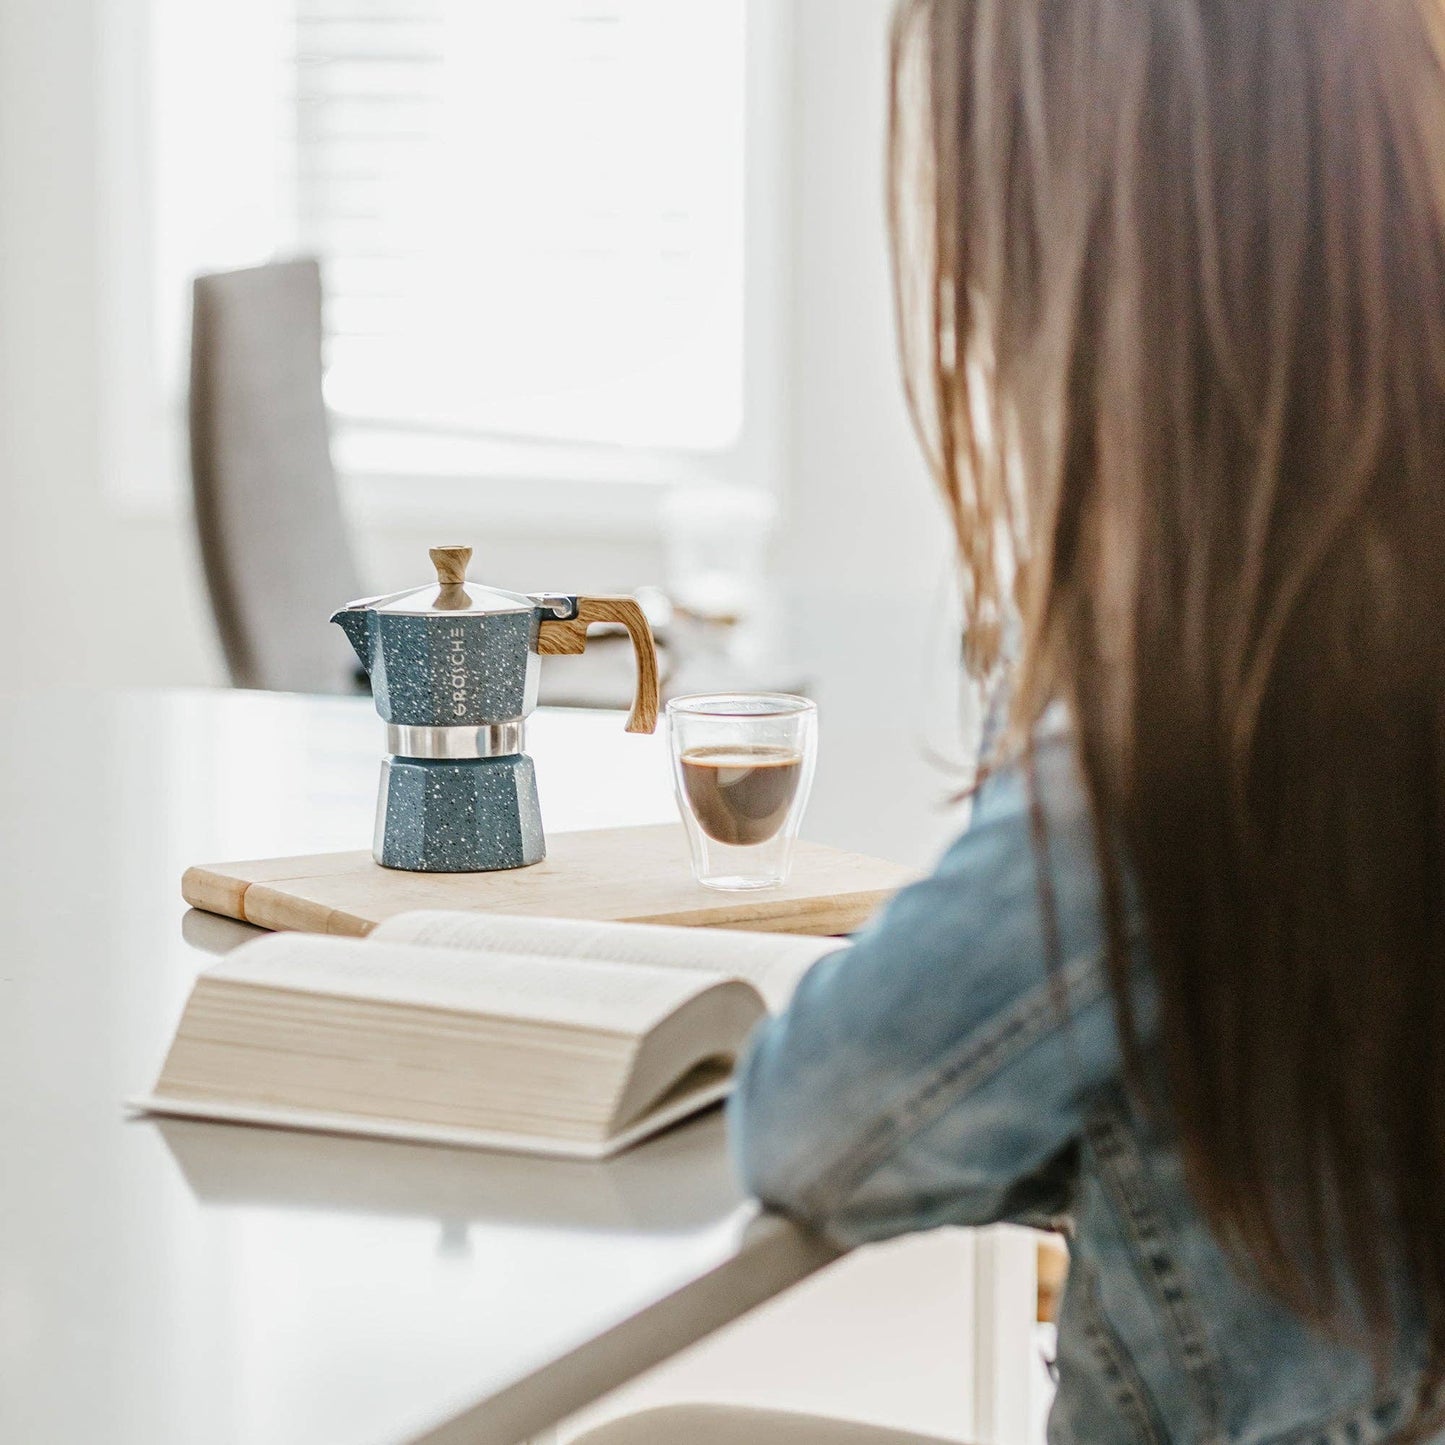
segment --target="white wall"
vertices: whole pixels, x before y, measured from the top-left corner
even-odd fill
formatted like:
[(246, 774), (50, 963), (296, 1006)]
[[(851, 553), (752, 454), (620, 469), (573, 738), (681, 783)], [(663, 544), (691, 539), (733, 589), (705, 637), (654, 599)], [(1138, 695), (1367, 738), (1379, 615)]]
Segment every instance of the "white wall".
[(209, 631), (186, 538), (173, 520), (124, 521), (107, 512), (100, 494), (99, 368), (96, 0), (0, 0), (0, 545), (7, 593), (20, 601), (2, 643), (9, 685), (124, 681), (187, 681), (213, 676)]
[(927, 597), (944, 575), (945, 537), (925, 469), (907, 421), (896, 359), (884, 208), (886, 42), (891, 0), (795, 0), (791, 398), (791, 483), (784, 554), (788, 576), (797, 585), (861, 599)]
[[(821, 767), (847, 773), (851, 788), (819, 795), (808, 824), (832, 842), (925, 862), (957, 826), (958, 810), (948, 804), (963, 782), (972, 719), (958, 679), (959, 634), (944, 520), (907, 419), (896, 357), (884, 204), (886, 45), (891, 0), (795, 0), (795, 94), (791, 314), (790, 473), (780, 570), (798, 604), (800, 655), (818, 664), (816, 695), (820, 705)], [(879, 818), (911, 818), (909, 836), (880, 836)]]

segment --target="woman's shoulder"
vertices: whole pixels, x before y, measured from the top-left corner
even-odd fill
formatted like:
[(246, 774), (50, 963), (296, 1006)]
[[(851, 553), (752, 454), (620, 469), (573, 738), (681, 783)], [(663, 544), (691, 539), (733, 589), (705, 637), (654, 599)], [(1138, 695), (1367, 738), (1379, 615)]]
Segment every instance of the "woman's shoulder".
[(948, 847), (923, 885), (915, 904), (955, 936), (973, 934), (986, 919), (1016, 935), (1019, 946), (1007, 950), (1008, 957), (1026, 973), (1043, 975), (1052, 967), (1087, 955), (1104, 958), (1106, 936), (1095, 831), (1066, 710), (1055, 706), (1033, 731), (1028, 751), (997, 760), (976, 791), (968, 827)]
[[(732, 1111), (735, 1145), (745, 1180), (766, 1201), (853, 1241), (935, 1222), (981, 1222), (1014, 1212), (1021, 1187), (1073, 1145), (1097, 1090), (1117, 1079), (1120, 1067), (1087, 812), (1071, 782), (1067, 735), (1041, 737), (1027, 769), (1000, 769), (984, 787), (976, 819), (927, 877), (902, 891), (849, 948), (824, 958), (803, 980), (787, 1012), (761, 1026), (740, 1071)], [(949, 1184), (938, 1191), (940, 1161), (948, 1161)]]

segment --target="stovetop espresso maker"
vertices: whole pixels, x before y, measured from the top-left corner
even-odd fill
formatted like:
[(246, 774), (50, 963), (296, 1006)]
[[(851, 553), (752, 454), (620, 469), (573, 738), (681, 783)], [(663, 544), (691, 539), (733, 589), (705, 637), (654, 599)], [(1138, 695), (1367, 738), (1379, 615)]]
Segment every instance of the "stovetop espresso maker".
[(342, 627), (371, 679), (376, 708), (387, 725), (389, 754), (382, 764), (373, 855), (385, 867), (428, 872), (484, 871), (522, 867), (542, 860), (545, 846), (532, 760), (524, 751), (525, 718), (536, 706), (541, 655), (583, 653), (590, 622), (624, 626), (633, 643), (638, 683), (626, 730), (651, 734), (656, 725), (659, 701), (657, 662), (652, 632), (640, 607), (632, 598), (513, 593), (466, 582), (471, 548), (447, 545), (429, 551), (437, 576), (436, 584), (350, 603), (330, 619)]

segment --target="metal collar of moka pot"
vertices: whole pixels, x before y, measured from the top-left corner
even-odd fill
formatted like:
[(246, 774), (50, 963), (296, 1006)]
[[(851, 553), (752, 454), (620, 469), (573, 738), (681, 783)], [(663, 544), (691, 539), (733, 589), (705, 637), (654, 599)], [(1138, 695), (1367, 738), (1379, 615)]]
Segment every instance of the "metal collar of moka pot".
[(387, 727), (387, 751), (394, 756), (421, 760), (467, 760), (508, 756), (525, 751), (525, 719), (519, 718), (476, 726), (420, 726), (389, 723)]

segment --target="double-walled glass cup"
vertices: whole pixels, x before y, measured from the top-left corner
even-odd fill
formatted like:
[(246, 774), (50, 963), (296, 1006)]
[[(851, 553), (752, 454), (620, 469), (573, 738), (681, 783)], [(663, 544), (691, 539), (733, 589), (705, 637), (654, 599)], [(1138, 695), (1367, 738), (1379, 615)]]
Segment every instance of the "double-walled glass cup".
[(689, 840), (695, 878), (706, 886), (728, 890), (768, 888), (786, 882), (791, 864), (791, 855), (811, 787), (816, 759), (817, 715), (813, 701), (788, 694), (728, 693), (687, 696), (670, 700), (666, 710), (677, 800)]

